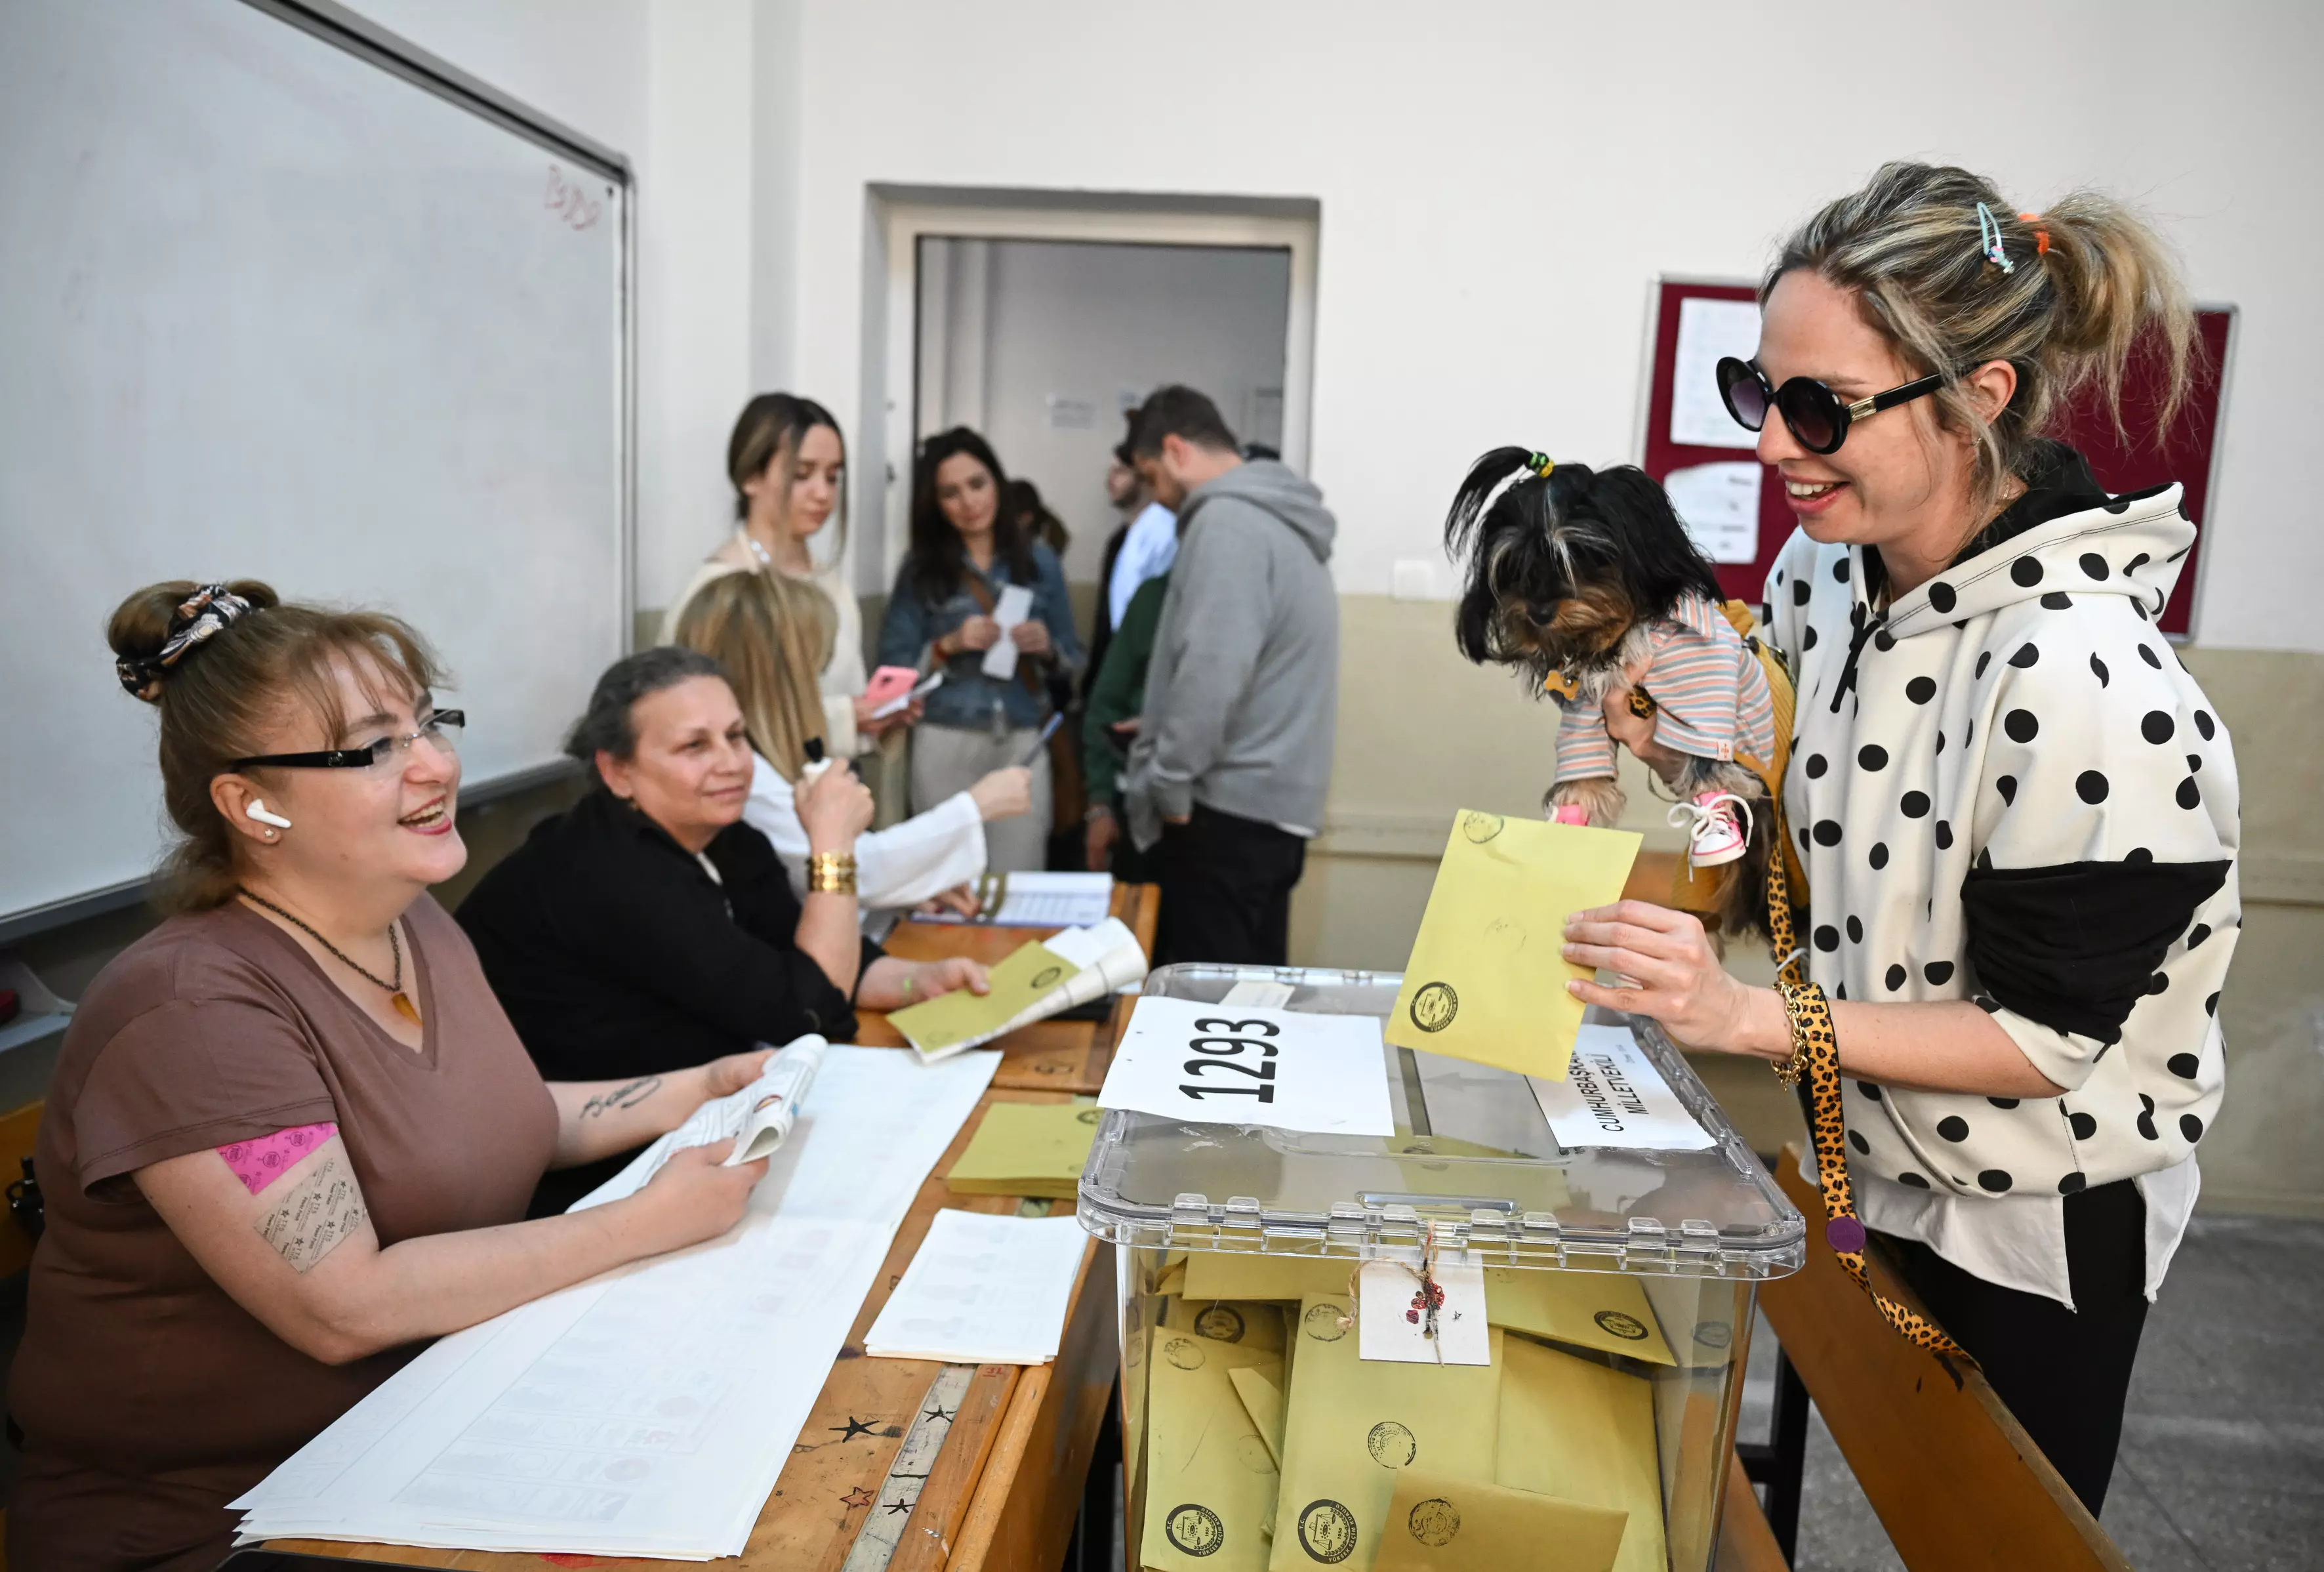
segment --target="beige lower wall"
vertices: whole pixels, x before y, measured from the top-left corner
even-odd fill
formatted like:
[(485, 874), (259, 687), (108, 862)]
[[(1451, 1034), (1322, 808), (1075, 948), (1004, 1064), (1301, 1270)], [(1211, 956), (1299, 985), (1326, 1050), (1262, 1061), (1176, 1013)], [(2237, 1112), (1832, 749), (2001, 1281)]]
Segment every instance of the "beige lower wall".
[[(1554, 762), (1554, 712), (1526, 698), (1510, 673), (1470, 667), (1452, 647), (1449, 604), (1342, 596), (1342, 672), (1333, 783), (1324, 826), (1294, 902), (1292, 951), (1300, 965), (1400, 970), (1424, 908), (1452, 810), (1468, 806), (1508, 813), (1536, 812)], [(2189, 648), (2182, 653), (2234, 736), (2243, 800), (2242, 882), (2246, 921), (2221, 1011), (2229, 1061), (2229, 1095), (2201, 1151), (2208, 1209), (2324, 1215), (2324, 827), (2309, 795), (2324, 778), (2324, 656)], [(1706, 1065), (1706, 1075), (1756, 1148), (1771, 1151), (1799, 1130), (1798, 1118), (1758, 1066)], [(1646, 833), (1649, 846), (1672, 850), (1683, 844), (1631, 764), (1627, 826)], [(1762, 978), (1770, 969), (1765, 953), (1732, 957), (1737, 972)]]

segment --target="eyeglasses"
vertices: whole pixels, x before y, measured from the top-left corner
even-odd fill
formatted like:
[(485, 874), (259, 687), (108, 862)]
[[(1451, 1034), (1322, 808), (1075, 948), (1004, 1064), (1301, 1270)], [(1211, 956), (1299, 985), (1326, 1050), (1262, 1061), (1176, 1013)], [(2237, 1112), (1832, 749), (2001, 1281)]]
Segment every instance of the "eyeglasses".
[(1866, 398), (1847, 402), (1821, 381), (1795, 376), (1775, 389), (1757, 365), (1729, 356), (1717, 362), (1716, 375), (1720, 395), (1730, 416), (1741, 426), (1756, 432), (1762, 429), (1770, 406), (1777, 411), (1793, 436), (1809, 451), (1826, 456), (1841, 448), (1852, 422), (1925, 395), (1942, 386), (1947, 378), (1934, 374)]
[(456, 709), (437, 710), (419, 729), (410, 734), (384, 736), (364, 747), (246, 757), (233, 761), (229, 767), (236, 771), (256, 767), (337, 769), (379, 769), (392, 763), (400, 767), (416, 741), (424, 738), (447, 753), (456, 753), (459, 736), (465, 726), (465, 712)]

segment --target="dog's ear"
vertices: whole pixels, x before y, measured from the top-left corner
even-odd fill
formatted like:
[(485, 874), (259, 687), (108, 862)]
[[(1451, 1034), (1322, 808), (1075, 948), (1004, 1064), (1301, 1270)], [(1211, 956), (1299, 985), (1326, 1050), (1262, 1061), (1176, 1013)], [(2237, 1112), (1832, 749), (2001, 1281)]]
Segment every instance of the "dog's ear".
[(1488, 452), (1473, 464), (1447, 513), (1444, 537), (1448, 555), (1463, 565), (1464, 587), (1455, 616), (1456, 644), (1471, 661), (1535, 665), (1538, 657), (1524, 630), (1529, 624), (1546, 625), (1567, 594), (1567, 582), (1553, 542), (1554, 522), (1545, 485), (1535, 473), (1529, 449), (1506, 446)]
[(1634, 466), (1620, 466), (1594, 474), (1585, 496), (1576, 504), (1602, 521), (1619, 565), (1618, 569), (1641, 616), (1668, 617), (1683, 596), (1698, 595), (1717, 604), (1724, 598), (1715, 571), (1686, 530), (1662, 487)]

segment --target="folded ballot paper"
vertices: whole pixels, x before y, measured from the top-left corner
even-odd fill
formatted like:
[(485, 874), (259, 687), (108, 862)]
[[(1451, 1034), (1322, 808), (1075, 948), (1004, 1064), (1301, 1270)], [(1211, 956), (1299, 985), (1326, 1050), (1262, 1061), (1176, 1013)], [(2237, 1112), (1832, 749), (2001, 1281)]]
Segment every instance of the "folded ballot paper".
[(1118, 919), (1109, 918), (1090, 927), (1065, 929), (1044, 940), (1023, 946), (989, 971), (990, 992), (979, 996), (964, 987), (890, 1013), (888, 1020), (917, 1050), (923, 1062), (933, 1063), (990, 1041), (1020, 1027), (1091, 1002), (1144, 979), (1148, 960), (1128, 927)]
[(1074, 1199), (1102, 1112), (1092, 1101), (1043, 1105), (997, 1102), (989, 1106), (964, 1153), (945, 1177), (948, 1188), (959, 1195), (988, 1195)]
[(799, 1038), (778, 1051), (756, 1082), (730, 1096), (704, 1103), (680, 1125), (647, 1147), (613, 1179), (575, 1204), (571, 1210), (583, 1210), (635, 1193), (678, 1151), (733, 1138), (735, 1146), (722, 1166), (734, 1166), (772, 1156), (791, 1132), (799, 1108), (825, 1058), (830, 1044), (818, 1034)]
[(1390, 1045), (1470, 1060), (1554, 1081), (1565, 1077), (1585, 1008), (1565, 984), (1594, 974), (1563, 960), (1561, 951), (1568, 915), (1618, 901), (1643, 837), (1635, 833), (1554, 824), (1465, 809), (1457, 814), (1384, 1036)]
[(864, 1338), (864, 1352), (872, 1356), (918, 1359), (958, 1364), (1043, 1364), (1057, 1356), (1074, 1282), (1090, 1244), (1075, 1217), (1034, 1218), (985, 1215), (947, 1208), (937, 1211), (927, 1236)]

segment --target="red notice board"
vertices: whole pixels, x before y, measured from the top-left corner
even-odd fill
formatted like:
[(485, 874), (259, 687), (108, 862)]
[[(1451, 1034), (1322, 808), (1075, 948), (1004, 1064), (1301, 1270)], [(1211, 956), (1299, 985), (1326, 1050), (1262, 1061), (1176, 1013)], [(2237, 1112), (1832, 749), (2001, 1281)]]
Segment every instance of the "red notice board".
[[(2157, 442), (2159, 398), (2152, 357), (2135, 359), (2121, 411), (2126, 438), (2116, 431), (2097, 398), (2087, 395), (2070, 409), (2058, 435), (2088, 457), (2097, 479), (2111, 492), (2136, 491), (2174, 479), (2184, 486), (2186, 512), (2199, 528), (2199, 537), (2158, 626), (2167, 634), (2188, 634), (2197, 583), (2201, 530), (2207, 520), (2236, 315), (2234, 307), (2204, 307), (2198, 310), (2197, 364), (2189, 398), (2163, 441)], [(1659, 483), (1678, 467), (1749, 458), (1748, 450), (1673, 443), (1670, 432), (1681, 301), (1691, 298), (1750, 301), (1757, 295), (1753, 286), (1665, 280), (1655, 290), (1649, 388), (1641, 467)], [(1730, 596), (1757, 602), (1776, 556), (1796, 527), (1778, 479), (1771, 471), (1763, 476), (1756, 561), (1716, 565), (1722, 589)]]

